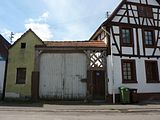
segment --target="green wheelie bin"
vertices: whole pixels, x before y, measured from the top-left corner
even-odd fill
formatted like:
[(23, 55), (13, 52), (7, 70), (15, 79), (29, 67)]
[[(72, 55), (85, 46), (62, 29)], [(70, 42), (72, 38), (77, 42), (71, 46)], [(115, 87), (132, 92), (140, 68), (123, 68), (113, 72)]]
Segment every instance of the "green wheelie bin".
[(125, 87), (126, 86), (121, 86), (120, 88), (119, 86), (120, 97), (120, 101), (122, 104), (126, 104), (130, 103), (130, 92), (129, 88)]

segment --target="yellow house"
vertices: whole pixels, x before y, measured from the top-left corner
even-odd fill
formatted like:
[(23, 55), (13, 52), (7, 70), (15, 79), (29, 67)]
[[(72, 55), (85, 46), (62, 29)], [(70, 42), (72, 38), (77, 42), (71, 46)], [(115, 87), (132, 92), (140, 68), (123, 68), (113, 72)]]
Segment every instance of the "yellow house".
[(32, 72), (34, 71), (35, 57), (35, 45), (42, 45), (43, 43), (41, 39), (30, 29), (22, 35), (10, 48), (9, 51), (8, 61), (8, 65), (6, 81), (5, 98), (30, 98), (31, 96), (31, 84)]

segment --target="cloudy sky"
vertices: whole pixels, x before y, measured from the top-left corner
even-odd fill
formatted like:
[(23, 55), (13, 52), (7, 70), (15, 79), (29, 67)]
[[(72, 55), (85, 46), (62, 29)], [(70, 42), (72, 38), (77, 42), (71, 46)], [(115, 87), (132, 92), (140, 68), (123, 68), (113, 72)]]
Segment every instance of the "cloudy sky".
[(8, 41), (9, 39), (10, 33), (13, 32), (14, 34), (14, 41), (21, 36), (24, 32), (30, 28), (43, 40), (88, 40), (90, 37), (100, 25), (106, 18), (106, 12), (108, 11), (112, 12), (114, 10), (121, 0), (2, 0), (0, 6), (0, 34), (2, 34)]

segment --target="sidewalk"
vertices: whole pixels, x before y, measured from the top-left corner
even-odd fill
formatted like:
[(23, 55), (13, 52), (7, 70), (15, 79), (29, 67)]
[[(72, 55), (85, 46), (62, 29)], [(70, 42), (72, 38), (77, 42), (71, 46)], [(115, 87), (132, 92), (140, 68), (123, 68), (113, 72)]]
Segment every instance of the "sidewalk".
[(67, 105), (49, 104), (34, 103), (28, 104), (22, 104), (8, 103), (10, 104), (4, 103), (0, 103), (0, 111), (15, 111), (32, 112), (101, 112), (118, 113), (122, 113), (139, 112), (160, 112), (160, 104), (149, 104), (139, 105), (141, 104), (133, 105), (114, 105), (98, 104), (92, 105), (88, 104), (84, 105)]

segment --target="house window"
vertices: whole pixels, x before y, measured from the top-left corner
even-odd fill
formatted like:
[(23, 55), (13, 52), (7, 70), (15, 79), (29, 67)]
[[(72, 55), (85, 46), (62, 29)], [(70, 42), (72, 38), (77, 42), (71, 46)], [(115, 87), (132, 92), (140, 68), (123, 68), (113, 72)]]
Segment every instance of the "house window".
[(146, 73), (146, 77), (147, 83), (158, 83), (159, 81), (159, 77), (158, 72), (159, 74), (158, 70), (158, 66), (157, 61), (145, 61)]
[(143, 32), (144, 36), (144, 39), (143, 37), (144, 41), (144, 45), (150, 47), (148, 46), (153, 46), (154, 44), (154, 32), (151, 30), (144, 30), (144, 34)]
[(26, 43), (21, 43), (21, 47), (22, 49), (26, 48)]
[(142, 17), (153, 18), (153, 16), (152, 7), (148, 6), (143, 6), (139, 5), (138, 7), (138, 11), (139, 17)]
[(121, 44), (124, 46), (132, 46), (132, 36), (133, 38), (132, 34), (132, 30), (129, 28), (122, 28), (121, 31)]
[(122, 60), (122, 80), (123, 78), (122, 82), (125, 83), (137, 83), (136, 77), (136, 73), (135, 60)]
[(17, 73), (16, 80), (16, 84), (25, 84), (26, 78), (26, 68), (17, 68)]

